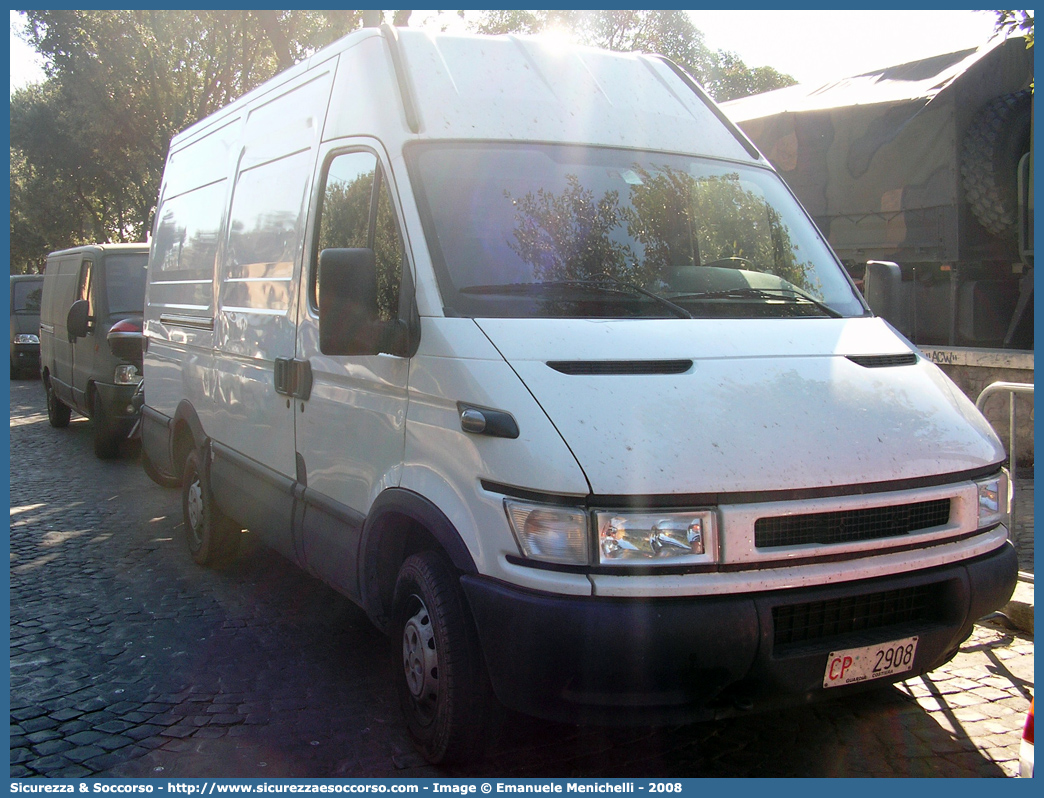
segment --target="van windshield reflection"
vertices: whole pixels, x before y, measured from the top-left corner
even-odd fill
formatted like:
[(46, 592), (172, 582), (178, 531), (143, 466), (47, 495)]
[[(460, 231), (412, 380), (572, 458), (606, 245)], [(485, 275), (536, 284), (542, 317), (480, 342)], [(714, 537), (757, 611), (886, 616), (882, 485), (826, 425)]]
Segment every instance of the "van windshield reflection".
[(861, 316), (867, 311), (838, 263), (776, 174), (766, 169), (672, 154), (531, 144), (433, 144), (414, 147), (409, 156), (444, 300), (449, 311), (464, 316), (658, 318), (718, 317)]

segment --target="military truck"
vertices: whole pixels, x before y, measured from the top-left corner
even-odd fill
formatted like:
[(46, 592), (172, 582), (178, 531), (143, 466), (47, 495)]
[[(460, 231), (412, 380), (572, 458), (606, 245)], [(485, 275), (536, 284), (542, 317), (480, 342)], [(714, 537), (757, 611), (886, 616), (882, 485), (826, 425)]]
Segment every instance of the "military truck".
[(1011, 38), (983, 48), (960, 51), (882, 69), (822, 85), (799, 85), (727, 103), (722, 107), (778, 169), (858, 282), (862, 282), (869, 305), (920, 346), (1033, 349), (1031, 132), (1033, 60), (1023, 38)]

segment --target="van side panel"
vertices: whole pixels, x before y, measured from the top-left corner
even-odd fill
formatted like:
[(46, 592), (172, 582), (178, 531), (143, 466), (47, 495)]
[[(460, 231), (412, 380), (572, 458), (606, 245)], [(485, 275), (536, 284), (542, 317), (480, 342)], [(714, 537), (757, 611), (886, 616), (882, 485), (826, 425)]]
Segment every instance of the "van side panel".
[[(292, 359), (295, 354), (297, 291), (301, 270), (307, 213), (318, 144), (329, 98), (336, 60), (329, 61), (249, 110), (241, 136), (241, 152), (229, 215), (226, 244), (217, 271), (218, 304), (215, 320), (215, 395), (222, 398), (207, 432), (237, 456), (226, 459), (232, 469), (242, 465), (237, 475), (214, 481), (215, 498), (236, 517), (286, 555), (294, 558), (292, 538), (292, 486), (296, 476), (293, 400), (276, 388), (275, 359)], [(259, 499), (244, 505), (240, 499), (252, 495)]]
[[(148, 388), (148, 403), (158, 418), (174, 418), (177, 404), (185, 399), (197, 414), (205, 435), (214, 441), (213, 490), (219, 506), (285, 554), (292, 556), (292, 485), (296, 475), (292, 400), (275, 390), (275, 359), (294, 358), (298, 283), (315, 161), (336, 65), (335, 57), (254, 99), (243, 112), (192, 131), (171, 150), (157, 219), (146, 317)], [(245, 497), (267, 497), (265, 501), (240, 501)]]
[[(186, 144), (173, 147), (167, 162), (153, 234), (143, 330), (150, 343), (145, 356), (148, 406), (173, 419), (179, 402), (186, 399), (200, 414), (206, 417), (213, 393), (212, 366), (215, 262), (224, 225), (230, 179), (233, 172), (240, 121), (238, 116)], [(183, 464), (174, 463), (175, 472)]]

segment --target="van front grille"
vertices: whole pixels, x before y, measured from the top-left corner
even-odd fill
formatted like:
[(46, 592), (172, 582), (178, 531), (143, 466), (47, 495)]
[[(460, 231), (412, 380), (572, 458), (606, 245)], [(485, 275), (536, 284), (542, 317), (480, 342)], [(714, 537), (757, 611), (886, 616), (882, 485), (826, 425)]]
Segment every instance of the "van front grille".
[(764, 548), (798, 545), (842, 543), (899, 536), (947, 524), (950, 516), (950, 499), (940, 499), (924, 502), (845, 511), (762, 518), (755, 521), (755, 547)]
[(847, 634), (923, 621), (932, 620), (936, 585), (923, 585), (869, 594), (800, 604), (773, 607), (774, 642), (776, 646), (804, 643)]

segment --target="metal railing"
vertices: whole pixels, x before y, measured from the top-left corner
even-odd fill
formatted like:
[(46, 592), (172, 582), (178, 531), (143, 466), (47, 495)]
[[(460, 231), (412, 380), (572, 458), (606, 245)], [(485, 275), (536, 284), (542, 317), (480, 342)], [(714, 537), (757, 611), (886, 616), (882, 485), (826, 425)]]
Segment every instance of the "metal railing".
[[(1022, 394), (1033, 395), (1033, 384), (1017, 383), (998, 381), (986, 386), (979, 395), (976, 401), (976, 407), (982, 412), (987, 399), (996, 394), (1006, 392), (1009, 397), (1009, 466), (1011, 486), (1013, 492), (1017, 469), (1016, 408), (1016, 394)], [(1009, 534), (1014, 536), (1015, 518), (1015, 502), (1010, 501)]]

